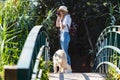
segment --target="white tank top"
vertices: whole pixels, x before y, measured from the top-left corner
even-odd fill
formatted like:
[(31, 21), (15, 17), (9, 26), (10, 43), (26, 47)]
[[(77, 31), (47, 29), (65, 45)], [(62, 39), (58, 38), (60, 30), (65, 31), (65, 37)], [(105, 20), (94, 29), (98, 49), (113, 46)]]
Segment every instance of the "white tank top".
[(65, 27), (63, 28), (65, 29), (61, 29), (62, 33), (64, 31), (65, 32), (69, 32), (68, 27), (70, 28), (71, 22), (72, 21), (70, 15), (68, 13), (64, 18), (62, 22)]

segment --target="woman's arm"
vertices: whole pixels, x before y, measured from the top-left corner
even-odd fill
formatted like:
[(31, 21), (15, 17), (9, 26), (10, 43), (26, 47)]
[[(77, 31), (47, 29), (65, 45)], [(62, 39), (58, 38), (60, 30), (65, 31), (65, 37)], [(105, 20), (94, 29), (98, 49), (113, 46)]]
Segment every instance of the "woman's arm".
[(64, 29), (65, 25), (64, 26), (61, 20), (60, 24), (60, 28), (63, 29)]
[(61, 17), (57, 16), (56, 23), (56, 27), (60, 27), (60, 18)]
[(64, 26), (63, 21), (65, 17), (65, 15), (61, 14), (60, 21), (60, 28), (63, 29), (64, 29), (65, 25)]

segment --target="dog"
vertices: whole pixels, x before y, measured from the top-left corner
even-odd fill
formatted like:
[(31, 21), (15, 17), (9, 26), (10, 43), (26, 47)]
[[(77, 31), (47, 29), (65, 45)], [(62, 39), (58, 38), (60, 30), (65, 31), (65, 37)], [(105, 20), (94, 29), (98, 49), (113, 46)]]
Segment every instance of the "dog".
[(53, 66), (54, 70), (53, 68), (55, 74), (56, 72), (57, 74), (57, 66), (59, 68), (58, 72), (61, 73), (71, 73), (72, 71), (71, 67), (67, 62), (67, 58), (66, 54), (64, 50), (58, 49), (60, 50), (57, 50), (53, 56)]

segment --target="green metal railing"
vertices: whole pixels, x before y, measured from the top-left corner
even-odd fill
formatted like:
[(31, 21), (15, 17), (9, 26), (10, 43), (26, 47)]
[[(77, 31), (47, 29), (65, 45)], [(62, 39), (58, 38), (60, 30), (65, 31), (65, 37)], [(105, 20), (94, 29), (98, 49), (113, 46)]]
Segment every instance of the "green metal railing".
[(120, 68), (119, 70), (120, 66), (120, 62), (119, 64), (120, 60), (120, 26), (110, 26), (106, 28), (105, 28), (101, 34), (100, 35), (97, 41), (96, 46), (96, 50), (95, 48), (96, 52), (95, 60), (94, 64), (94, 68), (96, 72), (105, 73), (107, 74), (108, 72), (109, 67), (115, 68), (113, 69), (118, 73), (120, 73)]
[(35, 79), (40, 80), (41, 79), (42, 73), (43, 70), (41, 68), (39, 71), (38, 67), (39, 69), (40, 59), (45, 50), (45, 56), (44, 54), (46, 65), (45, 65), (47, 69), (48, 64), (47, 66), (47, 64), (49, 60), (49, 56), (48, 51), (49, 53), (49, 47), (47, 45), (43, 45), (40, 49), (40, 50), (36, 58), (35, 65), (34, 66), (32, 75), (31, 80), (37, 80)]
[[(5, 71), (5, 77), (11, 77), (9, 78), (5, 78), (5, 80), (32, 80), (36, 80), (37, 78), (40, 79), (42, 72), (42, 70), (39, 71), (38, 69), (40, 61), (41, 54), (42, 55), (44, 56), (44, 60), (47, 61), (49, 61), (49, 38), (46, 32), (45, 33), (45, 28), (41, 25), (39, 26), (37, 26), (33, 27), (33, 28), (30, 32), (26, 40), (20, 56), (18, 63), (15, 69), (17, 70), (13, 70), (13, 73), (16, 75), (14, 79), (14, 76), (13, 79), (12, 78), (11, 76), (10, 76), (12, 72), (12, 70), (7, 71), (7, 68)], [(12, 77), (13, 76), (15, 75), (12, 75)], [(15, 79), (16, 78), (18, 79)]]
[(20, 58), (18, 62), (17, 67), (18, 71), (17, 69), (17, 74), (18, 80), (30, 80), (33, 72), (33, 68), (35, 64), (37, 54), (39, 53), (39, 49), (44, 45), (45, 45), (49, 46), (48, 41), (49, 38), (48, 37), (46, 33), (45, 34), (45, 30), (44, 27), (40, 26), (35, 26), (31, 31), (29, 35), (28, 36), (22, 51)]

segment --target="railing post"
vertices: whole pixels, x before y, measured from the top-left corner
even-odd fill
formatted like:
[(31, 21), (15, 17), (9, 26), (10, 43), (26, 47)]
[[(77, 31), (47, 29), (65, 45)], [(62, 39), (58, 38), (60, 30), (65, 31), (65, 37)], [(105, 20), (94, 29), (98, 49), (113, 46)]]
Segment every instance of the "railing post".
[(64, 73), (59, 73), (59, 80), (64, 80)]

